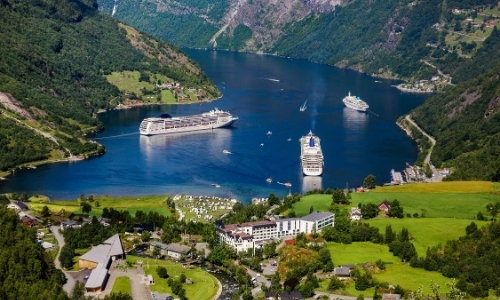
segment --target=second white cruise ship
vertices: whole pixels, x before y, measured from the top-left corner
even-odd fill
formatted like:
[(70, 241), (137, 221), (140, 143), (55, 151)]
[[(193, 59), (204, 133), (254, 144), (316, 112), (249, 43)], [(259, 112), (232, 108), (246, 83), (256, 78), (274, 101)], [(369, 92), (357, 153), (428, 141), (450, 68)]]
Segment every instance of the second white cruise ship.
[(324, 159), (319, 137), (313, 135), (311, 130), (308, 135), (304, 136), (300, 139), (301, 149), (301, 157), (300, 155), (302, 169), (304, 175), (313, 176), (319, 176), (323, 174)]
[(239, 117), (232, 116), (229, 112), (220, 110), (216, 108), (215, 109), (201, 114), (195, 115), (176, 117), (172, 117), (167, 114), (163, 114), (159, 117), (153, 117), (144, 119), (139, 126), (140, 135), (152, 135), (195, 131), (227, 127), (233, 124)]
[(360, 99), (360, 97), (351, 95), (349, 91), (349, 93), (348, 96), (344, 97), (343, 102), (346, 106), (347, 107), (358, 111), (365, 112), (367, 111), (369, 107), (368, 104), (364, 101)]

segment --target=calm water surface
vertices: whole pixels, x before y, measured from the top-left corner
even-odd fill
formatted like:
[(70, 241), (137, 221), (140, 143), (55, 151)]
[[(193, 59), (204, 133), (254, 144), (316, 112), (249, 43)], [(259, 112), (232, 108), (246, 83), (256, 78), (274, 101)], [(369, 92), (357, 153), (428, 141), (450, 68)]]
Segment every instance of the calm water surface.
[[(395, 124), (396, 119), (422, 103), (429, 95), (402, 93), (392, 86), (390, 81), (377, 82), (374, 78), (356, 72), (308, 62), (262, 55), (196, 50), (186, 50), (188, 54), (198, 62), (224, 95), (220, 100), (205, 104), (152, 106), (110, 112), (99, 115), (107, 129), (96, 136), (95, 140), (107, 146), (107, 153), (103, 156), (80, 162), (49, 165), (18, 173), (15, 177), (0, 182), (0, 193), (13, 191), (45, 194), (54, 199), (74, 199), (81, 194), (132, 195), (176, 193), (231, 196), (248, 203), (252, 197), (263, 197), (273, 192), (280, 196), (315, 188), (358, 186), (368, 174), (375, 174), (378, 183), (388, 182), (391, 168), (399, 170), (404, 168), (406, 162), (415, 162), (418, 153), (415, 145)], [(231, 128), (203, 132), (145, 137), (138, 134), (138, 127), (142, 119), (165, 112), (174, 116), (201, 113), (215, 107), (229, 111), (240, 118)], [(311, 130), (320, 137), (325, 158), (325, 169), (322, 177), (302, 177), (299, 159), (300, 153), (299, 138)], [(345, 108), (341, 100), (349, 91), (365, 100), (373, 113), (365, 114)], [(307, 108), (303, 113), (298, 110), (307, 98)], [(278, 183), (291, 182), (293, 187), (288, 188)], [(265, 182), (268, 177), (274, 178), (272, 185)], [(222, 154), (225, 148), (234, 154)], [(211, 187), (213, 183), (219, 184), (221, 188)]]

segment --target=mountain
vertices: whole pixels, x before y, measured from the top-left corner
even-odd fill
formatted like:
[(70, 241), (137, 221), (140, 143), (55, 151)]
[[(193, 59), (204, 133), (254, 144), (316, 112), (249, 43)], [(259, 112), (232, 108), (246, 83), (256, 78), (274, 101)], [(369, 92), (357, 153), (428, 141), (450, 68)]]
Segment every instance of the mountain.
[[(472, 79), (490, 66), (500, 63), (497, 47), (489, 47), (488, 41), (500, 18), (499, 3), (495, 0), (423, 0), (419, 1), (401, 0), (374, 1), (370, 0), (310, 0), (306, 1), (290, 0), (271, 1), (267, 0), (121, 0), (98, 0), (99, 8), (120, 20), (180, 47), (198, 47), (269, 53), (351, 68), (377, 76), (401, 78), (411, 82), (433, 79), (432, 86), (440, 89), (451, 81), (456, 83)], [(488, 58), (488, 63), (484, 65), (484, 58)]]
[(460, 84), (451, 88), (444, 93), (433, 97), (428, 100), (421, 106), (411, 112), (411, 116), (422, 128), (436, 139), (436, 144), (432, 153), (431, 160), (435, 166), (452, 167), (454, 171), (448, 179), (453, 180), (470, 180), (474, 179), (500, 181), (500, 161), (498, 157), (500, 149), (500, 64), (475, 79)]
[[(212, 100), (222, 95), (197, 65), (176, 48), (121, 23), (97, 10), (97, 3), (92, 0), (0, 0), (0, 111), (0, 172), (24, 164), (32, 168), (32, 162), (80, 159), (105, 152), (104, 146), (84, 139), (87, 134), (104, 129), (95, 114), (120, 105), (151, 103), (174, 103), (185, 99), (189, 101)], [(175, 90), (163, 89), (163, 82), (173, 82), (179, 87)]]

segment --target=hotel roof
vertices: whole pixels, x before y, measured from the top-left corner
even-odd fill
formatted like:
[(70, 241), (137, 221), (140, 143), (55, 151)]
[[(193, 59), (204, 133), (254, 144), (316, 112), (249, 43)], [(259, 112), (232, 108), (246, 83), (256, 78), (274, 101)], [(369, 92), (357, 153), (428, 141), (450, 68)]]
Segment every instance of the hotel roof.
[(312, 213), (301, 218), (301, 220), (310, 221), (318, 221), (334, 215), (333, 213), (329, 212), (312, 212)]

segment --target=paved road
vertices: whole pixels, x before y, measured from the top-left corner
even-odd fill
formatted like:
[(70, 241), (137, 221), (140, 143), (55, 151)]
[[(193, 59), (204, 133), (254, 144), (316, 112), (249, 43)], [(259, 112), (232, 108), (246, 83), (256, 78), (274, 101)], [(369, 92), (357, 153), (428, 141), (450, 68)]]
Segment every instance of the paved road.
[(424, 161), (424, 164), (429, 164), (430, 167), (432, 168), (434, 167), (430, 165), (430, 158), (432, 153), (432, 151), (436, 143), (436, 140), (419, 127), (417, 123), (412, 120), (410, 115), (407, 115), (406, 118), (407, 122), (408, 121), (415, 127), (425, 136), (431, 141), (432, 145)]
[(62, 270), (61, 265), (60, 266), (59, 256), (62, 248), (65, 244), (63, 236), (61, 235), (59, 231), (60, 227), (56, 226), (51, 226), (51, 230), (59, 245), (59, 248), (58, 253), (55, 259), (55, 264), (56, 268), (57, 268), (63, 271), (63, 272), (66, 277), (67, 281), (63, 288), (68, 294), (70, 296), (76, 284), (76, 280), (71, 276)]

